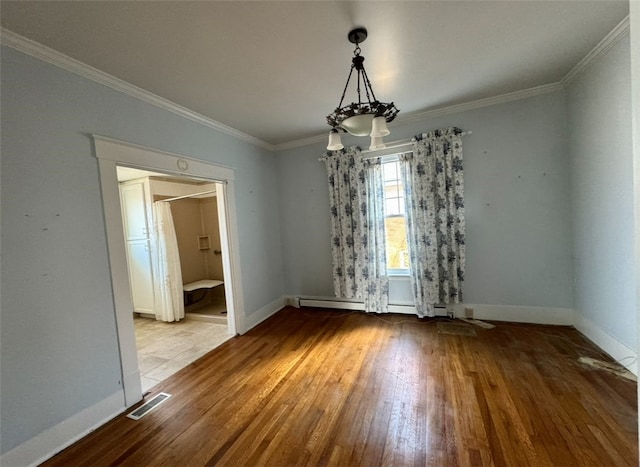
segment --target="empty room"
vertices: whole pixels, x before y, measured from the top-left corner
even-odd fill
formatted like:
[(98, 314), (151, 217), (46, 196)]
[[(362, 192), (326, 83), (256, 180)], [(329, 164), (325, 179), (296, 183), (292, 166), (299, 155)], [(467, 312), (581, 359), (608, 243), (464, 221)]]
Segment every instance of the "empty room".
[(1, 232), (0, 466), (150, 465), (389, 466), (638, 466), (638, 358), (640, 287), (640, 90), (640, 1), (23, 1), (0, 1)]

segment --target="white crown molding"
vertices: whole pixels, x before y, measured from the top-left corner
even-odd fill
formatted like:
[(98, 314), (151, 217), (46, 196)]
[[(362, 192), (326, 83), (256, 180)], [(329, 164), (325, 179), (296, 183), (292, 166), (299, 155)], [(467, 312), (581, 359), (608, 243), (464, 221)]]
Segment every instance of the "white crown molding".
[[(317, 135), (274, 145), (225, 125), (105, 73), (90, 66), (4, 28), (0, 28), (0, 43), (8, 46), (69, 71), (196, 122), (255, 145), (269, 151), (280, 151), (319, 143), (327, 138), (326, 134)], [(401, 115), (390, 126), (406, 124), (437, 117), (514, 101), (558, 91), (568, 86), (592, 64), (624, 37), (630, 31), (630, 21), (628, 15), (614, 29), (558, 82), (445, 107)]]
[(579, 62), (562, 78), (561, 83), (565, 88), (578, 78), (588, 67), (594, 63), (610, 49), (618, 43), (630, 30), (630, 19), (628, 15), (601, 41)]
[(326, 133), (310, 137), (290, 141), (274, 145), (274, 151), (278, 151), (300, 147), (318, 143), (324, 141), (328, 140), (329, 129), (327, 129)]
[[(629, 33), (630, 27), (630, 20), (628, 15), (577, 64), (558, 82), (518, 91), (450, 106), (425, 111), (421, 111), (399, 116), (390, 126), (411, 123), (431, 118), (490, 106), (527, 98), (557, 91), (565, 88), (569, 85), (591, 65)], [(319, 143), (326, 139), (328, 135), (324, 134), (274, 145), (273, 150), (277, 151)]]
[[(198, 123), (270, 151), (279, 151), (313, 144), (323, 141), (327, 136), (324, 134), (273, 145), (197, 113), (88, 65), (4, 28), (0, 28), (0, 43), (47, 62), (78, 75), (121, 92)], [(552, 92), (562, 87), (559, 82), (545, 85), (437, 109), (412, 113), (400, 117), (391, 125), (404, 124), (444, 115), (485, 107)]]
[(202, 115), (113, 76), (43, 45), (4, 28), (0, 28), (0, 43), (71, 72), (160, 108), (171, 112), (195, 122), (270, 151), (274, 151), (274, 146), (271, 144)]
[[(491, 97), (476, 100), (468, 102), (425, 111), (420, 111), (407, 114), (397, 118), (389, 126), (393, 127), (402, 124), (406, 124), (420, 121), (445, 115), (462, 112), (510, 102), (553, 92), (563, 89), (563, 85), (559, 82), (553, 83)], [(273, 151), (279, 151), (304, 146), (321, 142), (327, 139), (327, 134), (319, 135), (274, 145)]]
[(445, 115), (487, 107), (519, 100), (554, 92), (562, 89), (561, 83), (557, 82), (549, 84), (543, 85), (490, 97), (430, 110), (410, 113), (403, 116), (397, 120), (397, 124), (403, 124), (416, 122), (430, 118), (433, 118)]

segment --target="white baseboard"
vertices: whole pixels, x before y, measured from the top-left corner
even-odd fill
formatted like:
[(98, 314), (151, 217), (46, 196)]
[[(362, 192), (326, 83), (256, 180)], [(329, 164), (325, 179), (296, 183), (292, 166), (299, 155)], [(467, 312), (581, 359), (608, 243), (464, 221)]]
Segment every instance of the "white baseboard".
[(274, 314), (279, 311), (287, 305), (287, 299), (285, 296), (281, 296), (281, 297), (255, 311), (255, 312), (250, 315), (245, 317), (245, 329), (243, 333), (251, 329), (259, 324)]
[(118, 391), (112, 395), (72, 416), (60, 423), (46, 430), (24, 443), (3, 454), (0, 458), (0, 466), (13, 467), (35, 466), (45, 461), (121, 413), (126, 409), (124, 405), (124, 396), (122, 391)]
[[(474, 318), (479, 319), (553, 325), (573, 325), (573, 309), (542, 307), (498, 305), (471, 304), (465, 303), (461, 304), (450, 305), (446, 308), (436, 308), (436, 316), (446, 316), (448, 311), (452, 311), (456, 317), (465, 317), (464, 309), (469, 307), (474, 309)], [(327, 297), (288, 297), (288, 303), (294, 306), (303, 306), (364, 311), (364, 303), (354, 300), (346, 300)], [(413, 305), (389, 305), (389, 313), (415, 314), (416, 310)]]
[[(364, 302), (355, 300), (334, 298), (330, 297), (308, 297), (287, 297), (287, 304), (298, 308), (302, 306), (311, 307), (336, 309), (356, 311), (365, 311)], [(412, 305), (388, 305), (388, 313), (409, 314), (415, 314), (417, 309)], [(446, 313), (445, 309), (441, 309), (443, 317)]]
[(607, 353), (614, 359), (638, 377), (638, 354), (636, 350), (619, 341), (594, 323), (580, 314), (576, 312), (574, 320), (574, 327), (595, 344)]
[(364, 304), (365, 303), (353, 300), (343, 300), (335, 298), (317, 297), (293, 297), (293, 301), (298, 303), (298, 307), (327, 308), (334, 309), (347, 310), (364, 311)]
[(506, 321), (512, 322), (538, 324), (559, 325), (569, 326), (573, 325), (574, 315), (574, 309), (562, 308), (523, 306), (499, 305), (473, 304), (466, 303), (452, 305), (453, 310), (456, 317), (465, 317), (465, 308), (473, 308), (473, 318), (483, 320)]

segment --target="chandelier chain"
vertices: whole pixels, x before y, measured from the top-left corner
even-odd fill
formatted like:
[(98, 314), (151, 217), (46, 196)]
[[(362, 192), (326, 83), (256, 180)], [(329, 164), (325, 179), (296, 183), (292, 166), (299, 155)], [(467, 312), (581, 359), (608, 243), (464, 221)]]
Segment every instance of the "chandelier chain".
[(336, 109), (337, 111), (342, 108), (342, 106), (347, 90), (354, 68), (354, 65), (352, 64), (348, 77), (348, 78), (343, 91), (338, 107)]
[[(357, 88), (358, 104), (359, 108), (362, 104), (361, 95), (361, 70), (357, 68)], [(366, 84), (365, 86), (365, 91), (366, 89)]]
[[(375, 103), (376, 99), (372, 87), (365, 69), (363, 67), (362, 72), (365, 83), (365, 90), (368, 102), (370, 103), (372, 102), (371, 98), (372, 96)], [(369, 95), (369, 91), (371, 92), (371, 96)]]

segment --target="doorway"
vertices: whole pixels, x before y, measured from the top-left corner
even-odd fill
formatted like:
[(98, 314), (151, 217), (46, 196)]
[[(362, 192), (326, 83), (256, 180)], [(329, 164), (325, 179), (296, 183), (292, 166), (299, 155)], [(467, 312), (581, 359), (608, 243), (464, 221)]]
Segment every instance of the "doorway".
[[(229, 333), (225, 295), (225, 285), (231, 279), (224, 277), (218, 203), (218, 194), (222, 189), (219, 183), (125, 167), (117, 166), (129, 278), (132, 300), (138, 362), (143, 394), (227, 340), (234, 334)], [(174, 274), (159, 279), (160, 264), (168, 261), (178, 267)], [(157, 232), (158, 224), (171, 223), (171, 248), (167, 248), (168, 237)], [(167, 293), (173, 299), (170, 311), (165, 308)], [(165, 211), (160, 213), (158, 204), (164, 205)]]
[(218, 198), (222, 260), (225, 282), (225, 296), (228, 320), (228, 332), (233, 335), (244, 332), (246, 328), (244, 317), (235, 199), (235, 175), (233, 169), (171, 153), (109, 138), (93, 135), (94, 146), (99, 165), (113, 291), (121, 361), (124, 406), (129, 407), (141, 400), (142, 392), (136, 346), (130, 285), (126, 257), (126, 249), (117, 176), (117, 166), (132, 167), (168, 175), (214, 182), (220, 187)]

